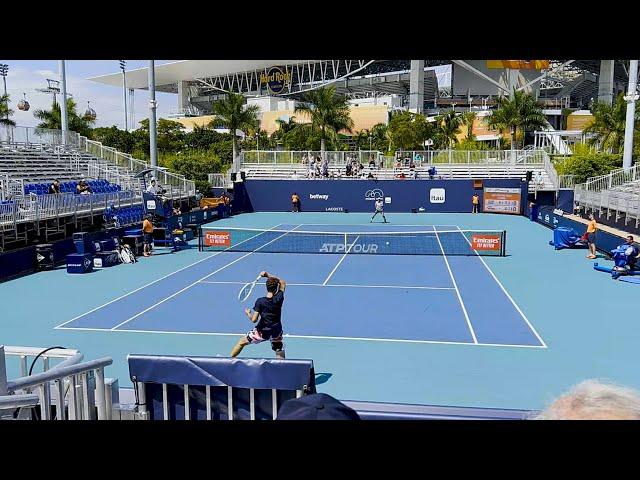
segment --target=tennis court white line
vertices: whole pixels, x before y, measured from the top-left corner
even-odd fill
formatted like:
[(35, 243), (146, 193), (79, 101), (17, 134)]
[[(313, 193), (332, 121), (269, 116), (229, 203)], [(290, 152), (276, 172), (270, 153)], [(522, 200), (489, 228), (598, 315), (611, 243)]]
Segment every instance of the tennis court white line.
[[(292, 229), (270, 241), (262, 245), (256, 249), (230, 262), (211, 273), (199, 279), (186, 287), (156, 303), (133, 316), (113, 327), (111, 330), (115, 330), (119, 327), (153, 309), (197, 284), (203, 280), (212, 276), (222, 270), (249, 256), (291, 232), (298, 228), (297, 226)], [(237, 243), (234, 247), (238, 245)]]
[[(343, 287), (366, 288), (384, 288), (407, 289), (441, 290), (456, 290), (452, 287), (440, 287), (418, 286), (408, 286), (386, 285), (370, 285), (348, 284), (337, 284), (303, 283), (287, 283), (287, 287), (294, 286), (303, 286), (326, 287)], [(244, 285), (248, 282), (228, 281), (202, 281), (199, 283), (208, 284), (221, 284)]]
[[(547, 345), (535, 329), (531, 324), (525, 315), (513, 299), (494, 273), (489, 267), (481, 256), (474, 250), (476, 255), (505, 294), (522, 317), (544, 348), (547, 348)], [(470, 246), (472, 246), (467, 237), (463, 235), (465, 239)]]
[[(83, 317), (100, 309), (126, 297), (158, 282), (186, 269), (210, 259), (220, 254), (225, 252), (232, 247), (226, 249), (215, 253), (195, 262), (170, 273), (123, 295), (81, 314), (53, 328), (55, 329), (59, 328), (78, 319)], [(272, 230), (283, 224), (279, 224), (267, 230)], [(238, 245), (252, 239), (252, 237), (237, 244)]]
[(350, 246), (349, 246), (347, 250), (339, 261), (334, 268), (330, 273), (325, 280), (322, 285), (325, 286), (331, 277), (346, 257), (355, 243), (356, 243), (359, 238), (359, 234)]
[(442, 254), (444, 260), (452, 281), (455, 288), (456, 293), (464, 314), (467, 323), (473, 339), (476, 344), (478, 343), (476, 335), (468, 315), (468, 313), (464, 304), (459, 290), (451, 269), (446, 255), (442, 245), (437, 231), (436, 230), (435, 235), (441, 250)]
[[(324, 336), (296, 335), (285, 334), (284, 337), (289, 338), (312, 339), (339, 340), (366, 341), (393, 343), (435, 344), (448, 345), (458, 345), (475, 347), (479, 346), (484, 347), (506, 347), (540, 349), (547, 349), (540, 345), (527, 345), (483, 343), (460, 342), (450, 341), (422, 340), (393, 339), (358, 337)], [(76, 327), (61, 327), (60, 330), (76, 330), (106, 332), (111, 333), (117, 332), (126, 333), (148, 333), (161, 334), (184, 335), (219, 336), (223, 336), (236, 337), (246, 335), (246, 332), (230, 333), (206, 332), (170, 331), (127, 329), (122, 329), (118, 330), (94, 328)]]

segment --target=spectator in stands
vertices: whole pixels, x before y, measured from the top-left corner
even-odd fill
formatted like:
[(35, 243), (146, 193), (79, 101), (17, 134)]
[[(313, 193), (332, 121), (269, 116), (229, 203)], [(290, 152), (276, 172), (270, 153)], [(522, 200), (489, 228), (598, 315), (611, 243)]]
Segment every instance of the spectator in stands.
[(345, 174), (347, 176), (351, 176), (352, 174), (352, 167), (351, 163), (347, 163), (346, 165)]
[(284, 402), (280, 408), (277, 416), (277, 420), (361, 420), (357, 412), (343, 403), (329, 395), (324, 393), (317, 393), (297, 398), (293, 398)]
[(156, 195), (158, 194), (158, 188), (156, 184), (156, 180), (155, 179), (151, 179), (150, 183), (146, 190), (146, 192), (151, 194)]
[(319, 178), (321, 175), (321, 161), (319, 157), (316, 157), (316, 159), (314, 165), (314, 176)]
[(231, 352), (231, 357), (236, 357), (246, 345), (253, 344), (257, 344), (269, 340), (272, 348), (278, 358), (285, 359), (285, 354), (283, 342), (283, 330), (281, 321), (282, 307), (284, 300), (284, 294), (286, 286), (286, 282), (282, 279), (272, 276), (268, 272), (262, 271), (259, 276), (267, 278), (266, 283), (267, 293), (265, 297), (258, 298), (254, 305), (253, 312), (250, 308), (245, 309), (245, 313), (252, 323), (257, 323), (255, 327), (239, 340), (233, 348)]
[(292, 197), (291, 195), (292, 207), (292, 212), (300, 212), (300, 198), (296, 192), (293, 192)]
[(374, 168), (376, 167), (375, 160), (373, 154), (371, 154), (370, 157), (369, 166), (370, 168)]
[(540, 188), (544, 186), (544, 181), (543, 176), (540, 170), (537, 170), (535, 176), (535, 183), (538, 188)]
[(472, 197), (472, 212), (473, 214), (477, 214), (478, 213), (479, 199), (479, 195), (478, 197), (477, 193), (474, 193)]
[(580, 383), (556, 400), (543, 411), (536, 415), (533, 419), (540, 420), (640, 420), (640, 393), (630, 388), (594, 380), (588, 380)]
[(148, 257), (152, 254), (151, 252), (152, 248), (154, 227), (152, 223), (152, 215), (147, 215), (143, 222), (143, 228), (142, 226), (143, 234), (143, 256)]
[(432, 180), (435, 176), (437, 174), (437, 170), (436, 170), (435, 166), (431, 166), (428, 170), (429, 178)]
[(324, 178), (328, 178), (329, 174), (329, 164), (328, 159), (325, 158), (322, 162), (321, 171), (322, 169), (322, 175)]
[(419, 178), (418, 177), (418, 174), (416, 169), (414, 168), (416, 167), (411, 167), (410, 170), (410, 178), (415, 179)]
[(580, 215), (580, 207), (577, 201), (574, 201), (573, 214), (576, 215)]
[(311, 158), (310, 160), (309, 158), (308, 169), (308, 178), (313, 178), (315, 170), (314, 163)]
[(375, 179), (375, 175), (374, 177), (373, 172), (372, 170), (369, 170), (369, 172), (367, 176), (367, 179)]
[(60, 192), (60, 183), (58, 179), (55, 179), (51, 185), (49, 187), (48, 193), (51, 194), (59, 194)]
[(292, 175), (292, 179), (297, 180), (299, 177), (296, 171), (294, 170)]
[(382, 157), (379, 164), (379, 168), (382, 169), (384, 168), (384, 160)]
[(76, 193), (85, 195), (87, 194), (91, 194), (92, 192), (91, 188), (85, 180), (86, 179), (81, 179), (81, 181), (77, 184), (76, 189)]
[(592, 212), (589, 216), (589, 221), (587, 226), (587, 230), (586, 234), (590, 253), (586, 258), (592, 259), (596, 259), (596, 233), (598, 228), (597, 223)]

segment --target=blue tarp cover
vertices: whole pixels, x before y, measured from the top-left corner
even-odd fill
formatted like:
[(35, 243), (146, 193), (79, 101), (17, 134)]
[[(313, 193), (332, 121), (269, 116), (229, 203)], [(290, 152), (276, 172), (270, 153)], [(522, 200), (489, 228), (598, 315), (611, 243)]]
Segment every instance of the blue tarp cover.
[(297, 390), (307, 385), (310, 392), (315, 392), (315, 374), (312, 360), (250, 359), (227, 358), (141, 355), (133, 354), (128, 356), (131, 381), (163, 383), (181, 385), (187, 384), (191, 385), (228, 386), (240, 388)]
[(548, 243), (554, 246), (556, 250), (567, 248), (581, 248), (586, 247), (585, 243), (580, 241), (581, 237), (573, 228), (563, 227), (558, 227), (553, 230), (553, 241)]

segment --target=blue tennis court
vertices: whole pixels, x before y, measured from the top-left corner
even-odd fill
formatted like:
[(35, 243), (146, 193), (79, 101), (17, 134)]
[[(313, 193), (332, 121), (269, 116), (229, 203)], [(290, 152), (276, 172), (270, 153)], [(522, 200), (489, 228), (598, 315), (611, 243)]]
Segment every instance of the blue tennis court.
[[(640, 362), (640, 327), (626, 299), (636, 298), (638, 286), (612, 281), (610, 276), (594, 270), (581, 249), (556, 251), (548, 243), (552, 236), (551, 230), (524, 217), (486, 214), (387, 214), (390, 224), (368, 224), (370, 215), (355, 213), (271, 213), (245, 214), (211, 223), (205, 227), (290, 231), (333, 232), (339, 240), (347, 231), (347, 245), (368, 232), (434, 232), (451, 232), (472, 230), (507, 231), (506, 256), (448, 255), (445, 250), (466, 241), (460, 234), (438, 234), (445, 254), (421, 255), (330, 253), (266, 253), (258, 248), (274, 238), (263, 238), (248, 251), (199, 251), (195, 241), (188, 249), (172, 254), (159, 248), (156, 255), (133, 265), (121, 265), (82, 275), (68, 275), (63, 267), (0, 284), (0, 331), (4, 345), (63, 346), (80, 349), (88, 359), (110, 356), (115, 361), (105, 374), (118, 378), (122, 387), (130, 386), (126, 358), (129, 353), (227, 356), (238, 337), (252, 327), (243, 312), (265, 288), (259, 283), (245, 304), (236, 299), (241, 287), (264, 269), (288, 281), (283, 318), (287, 358), (314, 359), (319, 390), (343, 399), (422, 404), (537, 409), (576, 383), (588, 378), (603, 378), (640, 388), (636, 365)], [(242, 357), (274, 357), (267, 342), (245, 348)]]
[[(56, 328), (212, 335), (242, 335), (247, 325), (241, 321), (242, 306), (237, 299), (238, 291), (262, 270), (266, 270), (288, 281), (284, 319), (286, 336), (292, 338), (322, 338), (395, 342), (441, 343), (545, 348), (544, 342), (481, 256), (475, 254), (462, 231), (457, 225), (351, 225), (279, 224), (275, 228), (254, 233), (242, 252), (225, 250), (213, 253), (203, 252), (203, 258), (197, 262), (61, 324)], [(351, 252), (368, 249), (375, 235), (384, 237), (380, 247), (387, 247), (390, 254), (357, 254)], [(332, 249), (345, 253), (291, 253), (287, 250), (307, 250), (309, 242), (317, 248), (339, 247)], [(415, 242), (424, 252), (431, 242), (432, 255), (410, 255)], [(262, 286), (255, 289), (246, 303), (250, 306), (265, 291)], [(343, 249), (337, 240), (344, 236), (353, 237)], [(469, 255), (457, 255), (461, 243), (465, 245)], [(430, 230), (434, 235), (411, 235)], [(267, 248), (281, 253), (262, 253)]]

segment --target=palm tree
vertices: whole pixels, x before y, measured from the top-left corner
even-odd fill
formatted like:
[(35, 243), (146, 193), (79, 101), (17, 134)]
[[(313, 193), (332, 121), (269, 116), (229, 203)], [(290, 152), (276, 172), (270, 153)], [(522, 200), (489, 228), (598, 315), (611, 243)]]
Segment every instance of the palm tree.
[[(67, 110), (68, 126), (69, 130), (74, 131), (83, 136), (90, 137), (91, 130), (96, 120), (85, 116), (81, 117), (76, 113), (76, 104), (72, 98), (67, 98)], [(42, 122), (36, 127), (46, 129), (55, 129), (60, 130), (62, 127), (60, 104), (56, 102), (52, 106), (51, 110), (47, 110), (37, 109), (34, 113), (34, 117)]]
[(438, 116), (436, 120), (438, 125), (436, 133), (436, 137), (439, 137), (440, 141), (446, 144), (447, 148), (451, 148), (454, 144), (458, 143), (457, 135), (460, 133), (460, 126), (462, 125), (463, 121), (461, 116), (453, 110), (449, 110)]
[(0, 98), (0, 125), (15, 126), (15, 122), (9, 118), (14, 112), (9, 107), (9, 95), (2, 95)]
[(212, 111), (216, 118), (211, 122), (222, 126), (230, 130), (233, 140), (232, 144), (233, 160), (237, 155), (237, 130), (253, 130), (258, 128), (260, 121), (258, 117), (259, 109), (258, 105), (244, 106), (245, 101), (244, 97), (240, 94), (229, 93), (225, 99), (212, 103)]
[(320, 146), (321, 152), (325, 152), (326, 141), (330, 133), (336, 134), (340, 131), (346, 130), (351, 133), (354, 123), (350, 117), (349, 104), (346, 98), (341, 96), (336, 96), (336, 87), (332, 85), (327, 87), (321, 87), (306, 93), (302, 99), (303, 103), (296, 106), (294, 111), (297, 113), (305, 113), (310, 117), (312, 128), (320, 131)]
[(495, 128), (499, 130), (509, 130), (511, 142), (511, 149), (515, 149), (515, 143), (517, 131), (520, 130), (524, 133), (528, 130), (542, 128), (546, 127), (547, 123), (542, 107), (531, 94), (526, 93), (522, 91), (517, 91), (514, 87), (514, 93), (513, 98), (501, 97), (497, 99), (498, 107), (488, 118), (487, 123), (490, 128)]
[[(600, 147), (613, 153), (620, 153), (623, 149), (626, 119), (626, 112), (627, 104), (624, 98), (624, 94), (620, 94), (613, 105), (609, 105), (605, 103), (598, 102), (593, 105), (592, 112), (594, 119), (592, 123), (583, 132), (596, 134), (588, 141), (592, 145), (598, 143)], [(639, 131), (640, 110), (636, 107), (634, 125), (634, 132)]]
[(466, 140), (471, 141), (475, 141), (475, 136), (473, 133), (473, 125), (475, 120), (477, 116), (476, 112), (469, 111), (461, 114), (462, 123), (467, 127), (467, 131)]

